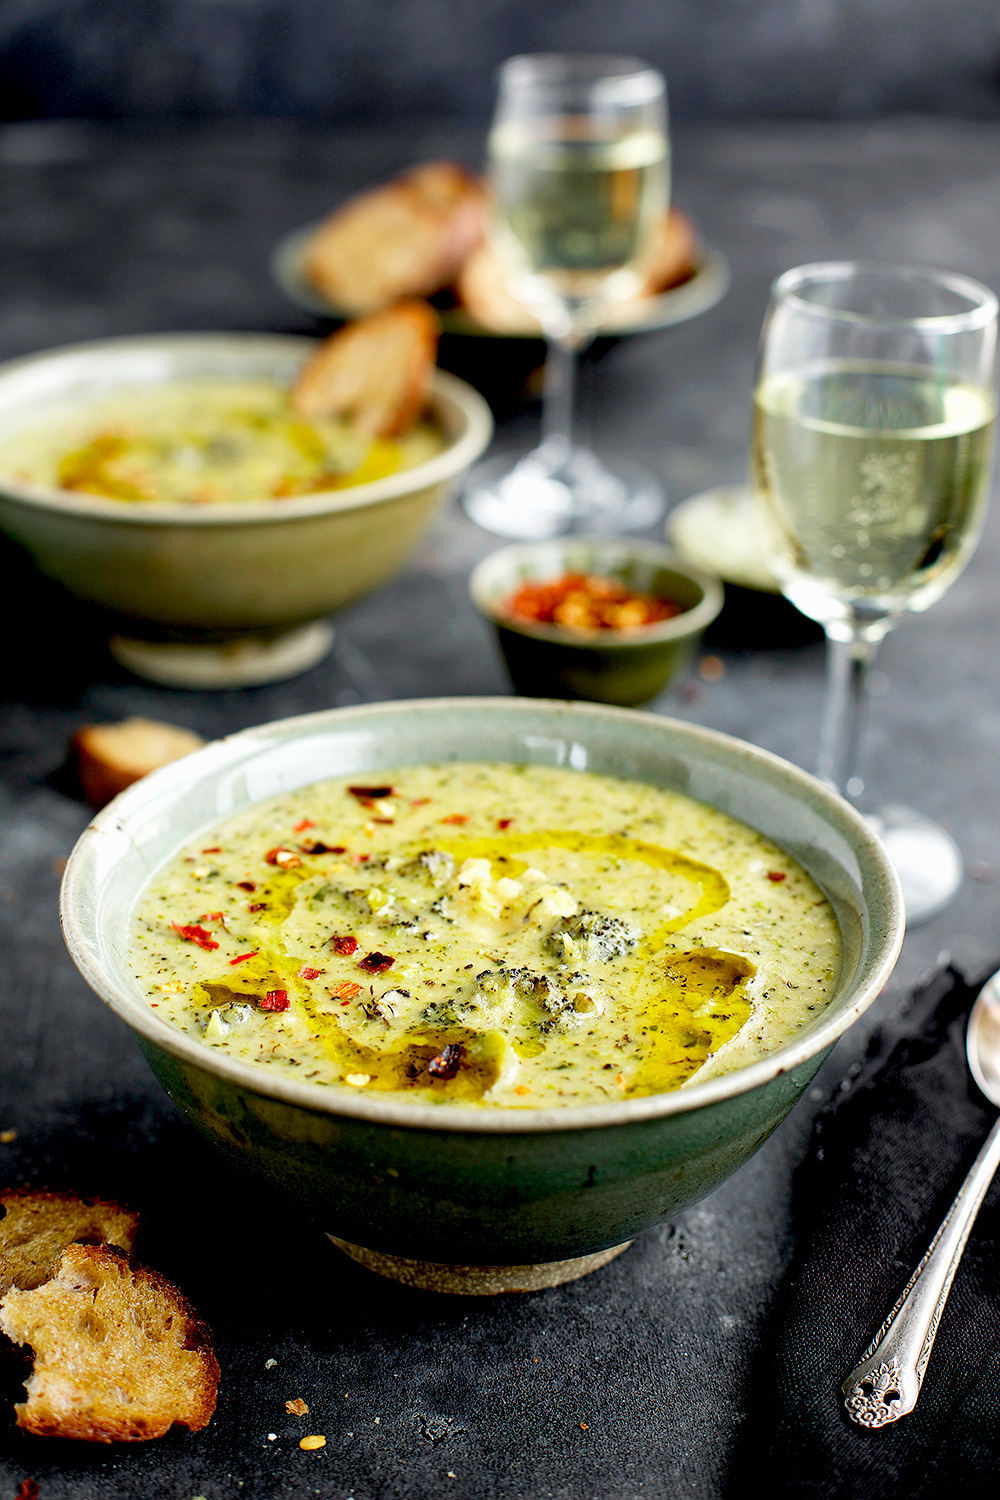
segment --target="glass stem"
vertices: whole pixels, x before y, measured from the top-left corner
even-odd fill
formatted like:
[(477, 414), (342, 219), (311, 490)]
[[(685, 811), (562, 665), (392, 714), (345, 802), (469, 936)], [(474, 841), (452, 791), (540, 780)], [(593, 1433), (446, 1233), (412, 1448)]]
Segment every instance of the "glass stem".
[(857, 797), (863, 792), (863, 782), (857, 777), (858, 749), (866, 712), (868, 674), (880, 642), (866, 633), (852, 632), (841, 639), (828, 635), (827, 658), (827, 686), (817, 771), (818, 777), (844, 796)]
[(571, 451), (576, 377), (576, 354), (582, 343), (574, 335), (548, 339), (543, 388), (542, 445), (560, 464), (567, 459)]

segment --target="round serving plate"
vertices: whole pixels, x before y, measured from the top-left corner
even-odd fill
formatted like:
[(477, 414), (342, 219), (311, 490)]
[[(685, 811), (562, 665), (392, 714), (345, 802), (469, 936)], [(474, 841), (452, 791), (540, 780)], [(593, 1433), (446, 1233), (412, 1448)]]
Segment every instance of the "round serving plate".
[[(656, 296), (627, 303), (611, 310), (600, 331), (602, 335), (618, 336), (657, 330), (685, 322), (707, 311), (722, 299), (729, 287), (732, 274), (725, 258), (716, 248), (704, 247), (701, 265), (689, 280)], [(270, 266), (273, 279), (289, 299), (305, 310), (330, 319), (342, 320), (351, 315), (327, 299), (308, 281), (304, 269), (306, 243), (319, 226), (317, 221), (292, 230), (279, 241), (271, 255)], [(541, 338), (540, 330), (529, 323), (519, 332), (498, 332), (479, 325), (462, 307), (438, 310), (442, 331), (454, 335), (508, 339)]]

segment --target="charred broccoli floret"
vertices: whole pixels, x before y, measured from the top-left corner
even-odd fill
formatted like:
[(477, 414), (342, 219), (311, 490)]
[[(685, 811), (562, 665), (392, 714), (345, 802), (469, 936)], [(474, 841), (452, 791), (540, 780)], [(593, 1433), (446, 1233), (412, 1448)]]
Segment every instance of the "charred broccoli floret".
[(631, 951), (637, 944), (641, 935), (640, 930), (627, 920), (592, 911), (586, 911), (559, 921), (545, 940), (547, 949), (565, 962), (605, 962)]
[(470, 1003), (473, 1009), (483, 1009), (489, 1013), (509, 1014), (516, 1005), (525, 1003), (534, 1005), (553, 1014), (559, 1014), (566, 1006), (566, 997), (555, 983), (549, 977), (524, 968), (500, 969), (482, 972), (476, 979), (476, 988)]

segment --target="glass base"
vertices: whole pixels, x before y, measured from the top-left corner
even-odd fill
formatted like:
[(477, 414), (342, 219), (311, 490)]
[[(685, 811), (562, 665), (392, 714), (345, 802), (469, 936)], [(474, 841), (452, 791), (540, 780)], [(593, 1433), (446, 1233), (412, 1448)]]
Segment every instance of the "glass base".
[(567, 456), (544, 445), (512, 464), (510, 456), (497, 456), (473, 468), (461, 497), (464, 510), (478, 525), (500, 536), (522, 539), (537, 539), (575, 533), (610, 534), (643, 529), (655, 523), (665, 511), (665, 496), (658, 478), (640, 465), (615, 457), (607, 463), (588, 449), (572, 448)]
[(946, 830), (913, 810), (898, 806), (886, 806), (878, 814), (866, 816), (866, 821), (883, 842), (902, 884), (908, 928), (922, 924), (942, 912), (954, 899), (963, 878), (963, 861), (957, 844)]

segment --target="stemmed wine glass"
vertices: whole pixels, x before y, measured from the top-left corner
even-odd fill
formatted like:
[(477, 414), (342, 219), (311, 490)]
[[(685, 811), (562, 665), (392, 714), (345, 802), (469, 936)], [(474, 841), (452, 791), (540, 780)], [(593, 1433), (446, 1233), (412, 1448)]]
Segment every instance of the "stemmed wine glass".
[[(879, 643), (907, 612), (928, 609), (956, 579), (975, 549), (987, 507), (995, 418), (994, 376), (998, 302), (992, 291), (963, 276), (916, 267), (845, 262), (807, 265), (788, 271), (775, 282), (762, 336), (755, 400), (752, 470), (754, 490), (772, 565), (786, 595), (802, 612), (823, 624), (828, 640), (828, 684), (818, 769), (819, 776), (849, 798), (864, 793), (855, 760), (865, 704), (866, 677)], [(961, 856), (949, 834), (918, 813), (889, 806), (869, 819), (881, 834), (901, 877), (910, 925), (926, 920), (949, 904), (962, 878)]]
[(507, 272), (511, 292), (535, 312), (547, 342), (542, 443), (512, 466), (508, 456), (490, 460), (473, 470), (462, 501), (470, 516), (487, 529), (510, 537), (542, 537), (574, 531), (617, 531), (648, 526), (661, 514), (664, 501), (658, 481), (638, 465), (618, 460), (608, 468), (593, 453), (574, 444), (571, 436), (576, 355), (598, 331), (609, 304), (634, 296), (641, 286), (640, 263), (669, 205), (669, 169), (665, 85), (661, 74), (634, 59), (594, 55), (541, 54), (512, 57), (501, 67), (498, 99), (489, 141), (493, 209), (490, 239)]

